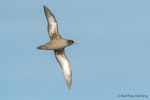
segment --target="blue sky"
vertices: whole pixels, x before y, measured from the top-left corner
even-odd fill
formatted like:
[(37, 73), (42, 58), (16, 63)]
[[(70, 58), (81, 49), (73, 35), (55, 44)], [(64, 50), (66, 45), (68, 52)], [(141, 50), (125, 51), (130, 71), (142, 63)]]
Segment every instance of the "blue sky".
[[(113, 100), (121, 99), (128, 100), (129, 98), (120, 98), (116, 95), (125, 94), (131, 94), (129, 95), (139, 94), (150, 95), (150, 77), (150, 35), (150, 0), (76, 0), (72, 1), (68, 0), (63, 1), (53, 0), (29, 0), (31, 1), (23, 0), (1, 0), (0, 3), (0, 58), (1, 62), (0, 65), (0, 100)], [(66, 48), (66, 54), (70, 60), (73, 76), (73, 81), (71, 90), (68, 89), (64, 80), (61, 69), (56, 60), (53, 51), (45, 51), (37, 50), (36, 47), (49, 41), (49, 38), (47, 32), (47, 24), (43, 9), (43, 5), (46, 5), (54, 14), (59, 24), (59, 30), (62, 36), (67, 39), (72, 39), (75, 41), (80, 43)], [(138, 98), (130, 98), (133, 100)], [(141, 97), (140, 100), (145, 99)]]

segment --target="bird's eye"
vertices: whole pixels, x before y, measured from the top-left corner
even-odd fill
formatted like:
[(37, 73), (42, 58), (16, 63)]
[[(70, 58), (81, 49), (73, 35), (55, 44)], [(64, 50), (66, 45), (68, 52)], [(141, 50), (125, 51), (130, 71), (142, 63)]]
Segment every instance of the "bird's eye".
[(68, 41), (71, 43), (74, 43), (74, 41), (72, 40)]
[(69, 40), (68, 42), (70, 45), (75, 43), (74, 42), (73, 40)]

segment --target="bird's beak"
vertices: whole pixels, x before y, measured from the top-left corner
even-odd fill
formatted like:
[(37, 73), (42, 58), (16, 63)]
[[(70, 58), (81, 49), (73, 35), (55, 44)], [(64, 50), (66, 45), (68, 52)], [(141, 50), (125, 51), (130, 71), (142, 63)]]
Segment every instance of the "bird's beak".
[(78, 42), (74, 42), (73, 44), (80, 44)]

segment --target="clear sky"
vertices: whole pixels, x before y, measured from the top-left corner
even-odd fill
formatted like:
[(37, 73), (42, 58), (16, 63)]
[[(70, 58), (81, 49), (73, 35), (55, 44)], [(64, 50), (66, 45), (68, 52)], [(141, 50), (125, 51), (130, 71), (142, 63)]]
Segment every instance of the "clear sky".
[[(119, 99), (127, 100), (130, 98), (133, 100), (137, 100), (137, 97), (118, 97), (118, 95), (130, 95), (141, 94), (150, 96), (150, 0), (1, 0), (0, 3), (0, 100), (121, 100)], [(64, 38), (71, 39), (80, 43), (66, 48), (66, 54), (70, 61), (73, 75), (72, 86), (69, 91), (63, 77), (61, 69), (56, 60), (53, 51), (49, 51), (37, 50), (36, 47), (49, 41), (49, 38), (47, 32), (47, 24), (43, 9), (43, 5), (46, 5), (54, 14), (59, 24), (59, 31)], [(144, 97), (139, 97), (140, 100), (145, 100)], [(150, 99), (150, 97), (146, 99)]]

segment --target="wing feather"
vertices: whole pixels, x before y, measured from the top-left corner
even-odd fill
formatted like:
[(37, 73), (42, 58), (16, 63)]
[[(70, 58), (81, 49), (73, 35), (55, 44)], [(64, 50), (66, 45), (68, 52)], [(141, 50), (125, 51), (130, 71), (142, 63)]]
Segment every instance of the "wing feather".
[(59, 39), (61, 37), (58, 31), (58, 24), (54, 16), (50, 10), (45, 6), (44, 5), (44, 10), (45, 14), (48, 24), (48, 33), (51, 39)]
[(72, 81), (72, 74), (69, 61), (66, 56), (64, 52), (64, 49), (58, 49), (60, 50), (56, 50), (54, 51), (56, 58), (62, 69), (65, 80), (69, 89), (70, 89)]

